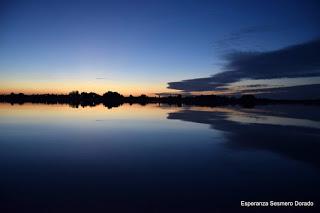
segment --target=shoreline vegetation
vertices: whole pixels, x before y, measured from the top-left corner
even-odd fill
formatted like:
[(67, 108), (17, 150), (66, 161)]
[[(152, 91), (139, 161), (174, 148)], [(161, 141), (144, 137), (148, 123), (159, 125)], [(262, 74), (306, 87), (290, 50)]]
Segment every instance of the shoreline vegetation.
[(125, 103), (146, 105), (152, 103), (174, 105), (180, 106), (184, 105), (201, 106), (215, 106), (238, 105), (245, 107), (254, 107), (255, 105), (276, 104), (293, 104), (316, 105), (320, 105), (320, 99), (306, 100), (281, 100), (257, 98), (253, 95), (243, 95), (240, 97), (223, 96), (211, 95), (196, 95), (184, 96), (180, 95), (156, 96), (152, 97), (144, 95), (136, 96), (124, 96), (116, 92), (109, 91), (101, 95), (91, 92), (90, 93), (84, 92), (80, 93), (77, 91), (73, 91), (68, 94), (36, 94), (28, 95), (21, 93), (13, 93), (5, 95), (0, 95), (0, 102), (5, 103), (18, 104), (31, 103), (54, 104), (68, 104), (72, 107), (76, 108), (80, 106), (84, 107), (87, 106), (95, 106), (101, 104), (109, 108), (120, 106)]

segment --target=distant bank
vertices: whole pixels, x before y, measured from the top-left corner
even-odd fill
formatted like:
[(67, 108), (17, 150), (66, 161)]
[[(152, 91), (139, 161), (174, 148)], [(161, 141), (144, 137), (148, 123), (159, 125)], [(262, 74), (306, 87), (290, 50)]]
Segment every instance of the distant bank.
[(115, 107), (125, 103), (136, 103), (144, 105), (150, 103), (163, 103), (171, 105), (179, 105), (211, 106), (234, 105), (240, 105), (244, 107), (252, 107), (256, 105), (267, 104), (293, 104), (320, 105), (320, 99), (306, 100), (278, 100), (257, 98), (253, 95), (244, 95), (240, 97), (235, 97), (211, 95), (184, 96), (180, 95), (157, 97), (158, 96), (150, 97), (145, 95), (135, 96), (124, 96), (116, 92), (109, 91), (101, 95), (91, 92), (90, 93), (84, 92), (80, 93), (77, 91), (73, 91), (66, 95), (60, 94), (38, 94), (28, 95), (21, 93), (17, 94), (13, 93), (5, 95), (0, 95), (0, 102), (5, 102), (13, 104), (33, 103), (54, 104), (68, 104), (74, 107), (83, 106), (94, 106), (99, 104), (103, 104), (107, 107)]

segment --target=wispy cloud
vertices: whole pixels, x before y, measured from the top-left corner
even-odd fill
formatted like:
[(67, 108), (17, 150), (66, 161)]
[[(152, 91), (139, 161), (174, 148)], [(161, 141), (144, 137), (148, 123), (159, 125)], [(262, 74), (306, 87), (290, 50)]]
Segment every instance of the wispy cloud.
[(252, 38), (259, 36), (262, 34), (278, 32), (280, 30), (279, 27), (268, 25), (258, 25), (256, 26), (252, 26), (240, 29), (240, 30), (232, 32), (233, 33), (228, 34), (222, 39), (215, 41), (213, 45), (216, 51), (220, 52), (223, 51), (227, 51), (234, 48), (239, 46), (239, 45), (243, 44), (244, 41), (250, 39), (250, 45), (252, 45)]

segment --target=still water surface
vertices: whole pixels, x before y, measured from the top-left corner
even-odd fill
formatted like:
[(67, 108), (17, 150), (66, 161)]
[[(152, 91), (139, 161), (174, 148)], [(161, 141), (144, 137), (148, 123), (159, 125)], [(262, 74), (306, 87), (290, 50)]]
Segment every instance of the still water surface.
[(238, 107), (175, 107), (152, 105), (125, 105), (110, 109), (103, 106), (72, 108), (66, 105), (42, 105), (28, 104), (20, 105), (0, 104), (0, 190), (0, 211), (38, 210), (44, 212), (105, 212), (109, 210), (120, 212), (124, 211), (133, 212), (212, 212), (217, 209), (239, 208), (241, 200), (250, 201), (267, 201), (271, 200), (286, 201), (313, 201), (320, 205), (320, 107), (310, 106), (260, 106), (253, 109), (246, 109)]

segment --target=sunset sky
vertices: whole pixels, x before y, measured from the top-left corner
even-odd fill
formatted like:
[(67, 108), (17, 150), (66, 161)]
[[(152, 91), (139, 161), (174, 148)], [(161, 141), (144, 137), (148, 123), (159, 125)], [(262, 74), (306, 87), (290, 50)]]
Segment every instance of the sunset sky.
[(172, 92), (197, 93), (225, 93), (238, 94), (247, 92), (282, 97), (313, 97), (320, 94), (320, 1), (275, 1), (206, 1), (186, 0), (180, 1), (166, 0), (133, 1), (57, 0), (53, 1), (45, 0), (39, 1), (24, 0), (18, 1), (8, 0), (0, 2), (0, 93), (18, 92), (33, 93), (66, 93), (72, 90), (97, 92), (101, 94), (109, 90), (117, 91), (125, 95), (134, 95)]

